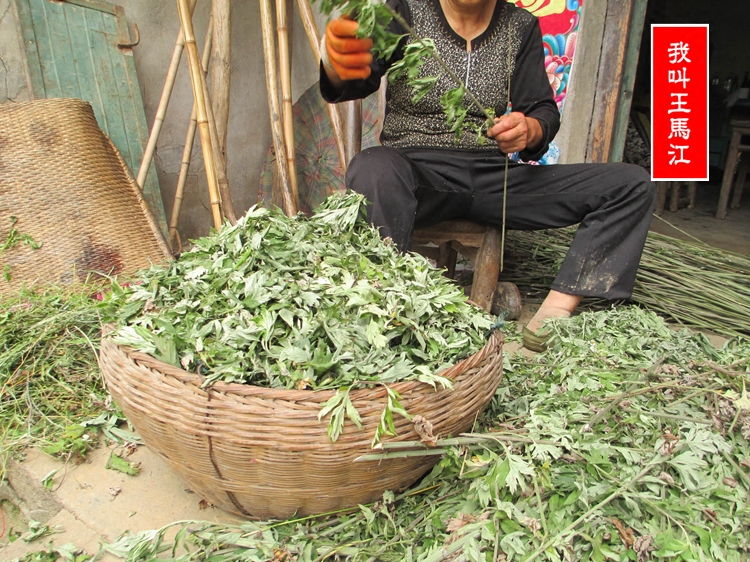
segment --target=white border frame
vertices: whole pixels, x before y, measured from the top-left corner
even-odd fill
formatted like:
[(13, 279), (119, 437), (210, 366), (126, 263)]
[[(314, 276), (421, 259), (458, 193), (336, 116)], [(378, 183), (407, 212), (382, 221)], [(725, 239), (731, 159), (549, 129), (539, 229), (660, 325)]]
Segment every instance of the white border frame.
[[(709, 181), (709, 156), (710, 152), (709, 139), (709, 89), (710, 85), (709, 78), (709, 24), (651, 24), (651, 51), (650, 55), (651, 69), (651, 74), (650, 78), (651, 84), (651, 97), (650, 101), (651, 105), (650, 125), (651, 151), (651, 181)], [(705, 78), (706, 92), (706, 160), (705, 178), (654, 178), (653, 153), (654, 141), (653, 128), (654, 118), (653, 120), (654, 72), (653, 60), (654, 48), (654, 28), (664, 28), (665, 27), (698, 27), (705, 28), (706, 32), (706, 74)]]

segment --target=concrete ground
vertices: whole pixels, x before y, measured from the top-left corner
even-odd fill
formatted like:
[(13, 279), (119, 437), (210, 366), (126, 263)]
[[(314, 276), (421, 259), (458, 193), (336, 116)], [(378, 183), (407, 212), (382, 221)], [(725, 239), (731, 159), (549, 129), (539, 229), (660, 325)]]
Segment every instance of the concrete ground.
[(746, 255), (750, 255), (750, 192), (746, 189), (744, 205), (741, 201), (740, 209), (729, 209), (725, 220), (715, 219), (720, 187), (720, 178), (714, 178), (708, 183), (699, 182), (695, 209), (683, 207), (673, 213), (667, 210), (659, 217), (652, 220), (651, 231), (686, 240), (691, 240), (690, 234), (705, 243), (726, 250)]
[[(76, 465), (67, 464), (35, 449), (29, 451), (24, 461), (9, 465), (8, 482), (0, 486), (0, 499), (3, 503), (3, 517), (0, 553), (0, 560), (12, 560), (28, 553), (48, 549), (50, 540), (57, 547), (70, 543), (92, 555), (97, 554), (101, 541), (113, 542), (125, 531), (138, 532), (150, 529), (157, 529), (179, 520), (204, 520), (229, 523), (239, 521), (237, 517), (201, 503), (201, 498), (190, 492), (186, 485), (168, 468), (160, 458), (142, 445), (128, 459), (140, 465), (140, 474), (133, 476), (105, 468), (111, 449), (105, 446), (88, 454), (86, 462)], [(19, 533), (25, 530), (30, 519), (47, 524), (54, 533), (28, 543), (20, 539), (8, 544), (9, 533)], [(51, 489), (45, 488), (42, 483), (54, 470)], [(113, 556), (105, 555), (101, 560), (116, 560)]]
[[(30, 450), (23, 461), (9, 464), (8, 482), (0, 485), (0, 560), (11, 560), (47, 548), (50, 541), (57, 546), (72, 543), (92, 555), (98, 552), (100, 541), (113, 541), (125, 531), (137, 532), (162, 527), (178, 520), (204, 520), (229, 523), (240, 521), (236, 516), (203, 504), (200, 497), (190, 492), (185, 483), (169, 470), (162, 460), (142, 445), (128, 459), (140, 464), (140, 474), (131, 476), (105, 468), (111, 449), (105, 446), (88, 454), (86, 462), (76, 465), (66, 464), (37, 450)], [(740, 210), (730, 210), (727, 220), (719, 221), (714, 218), (719, 186), (702, 184), (695, 209), (681, 209), (675, 213), (665, 212), (663, 218), (683, 231), (679, 232), (662, 221), (654, 219), (651, 230), (681, 238), (695, 236), (708, 243), (724, 249), (750, 255), (750, 200)], [(32, 519), (47, 525), (55, 532), (29, 543), (18, 540), (9, 544), (9, 535), (23, 533)], [(535, 313), (535, 305), (526, 304), (519, 322), (520, 326)], [(511, 353), (520, 349), (517, 343), (508, 343), (505, 352)], [(50, 490), (42, 484), (53, 473)], [(110, 555), (104, 555), (101, 560), (114, 560)]]

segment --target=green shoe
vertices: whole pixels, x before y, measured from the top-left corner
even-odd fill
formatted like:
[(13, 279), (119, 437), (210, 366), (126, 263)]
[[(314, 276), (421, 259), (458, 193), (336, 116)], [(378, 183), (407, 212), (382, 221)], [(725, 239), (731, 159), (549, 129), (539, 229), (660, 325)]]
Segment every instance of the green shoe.
[(544, 352), (547, 348), (547, 343), (552, 333), (548, 330), (534, 333), (526, 327), (524, 327), (522, 333), (523, 346), (532, 351), (537, 352)]

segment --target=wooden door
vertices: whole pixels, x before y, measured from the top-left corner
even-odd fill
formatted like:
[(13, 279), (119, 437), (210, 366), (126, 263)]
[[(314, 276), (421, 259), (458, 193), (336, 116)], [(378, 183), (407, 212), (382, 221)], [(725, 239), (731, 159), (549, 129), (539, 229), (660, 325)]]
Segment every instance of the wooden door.
[(620, 161), (622, 155), (645, 14), (646, 0), (588, 0), (583, 6), (578, 42), (561, 129), (557, 139), (563, 148), (561, 163)]
[[(140, 165), (149, 134), (131, 48), (128, 27), (123, 8), (98, 0), (14, 0), (28, 63), (27, 78), (33, 99), (68, 97), (84, 99), (91, 104), (99, 125), (117, 147), (131, 171), (135, 173)], [(155, 168), (152, 163), (144, 188), (144, 198), (165, 234), (167, 230), (167, 223)]]

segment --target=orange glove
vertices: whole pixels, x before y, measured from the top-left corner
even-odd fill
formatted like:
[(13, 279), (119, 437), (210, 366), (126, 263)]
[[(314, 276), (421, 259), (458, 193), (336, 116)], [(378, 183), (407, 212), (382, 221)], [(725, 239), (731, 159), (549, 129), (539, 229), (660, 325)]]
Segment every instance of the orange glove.
[(362, 39), (356, 38), (356, 33), (359, 24), (355, 21), (348, 19), (336, 19), (330, 21), (326, 27), (325, 42), (327, 58), (323, 54), (323, 63), (336, 72), (341, 80), (351, 80), (367, 78), (371, 72), (370, 64), (373, 58), (370, 52), (372, 45), (372, 38)]

